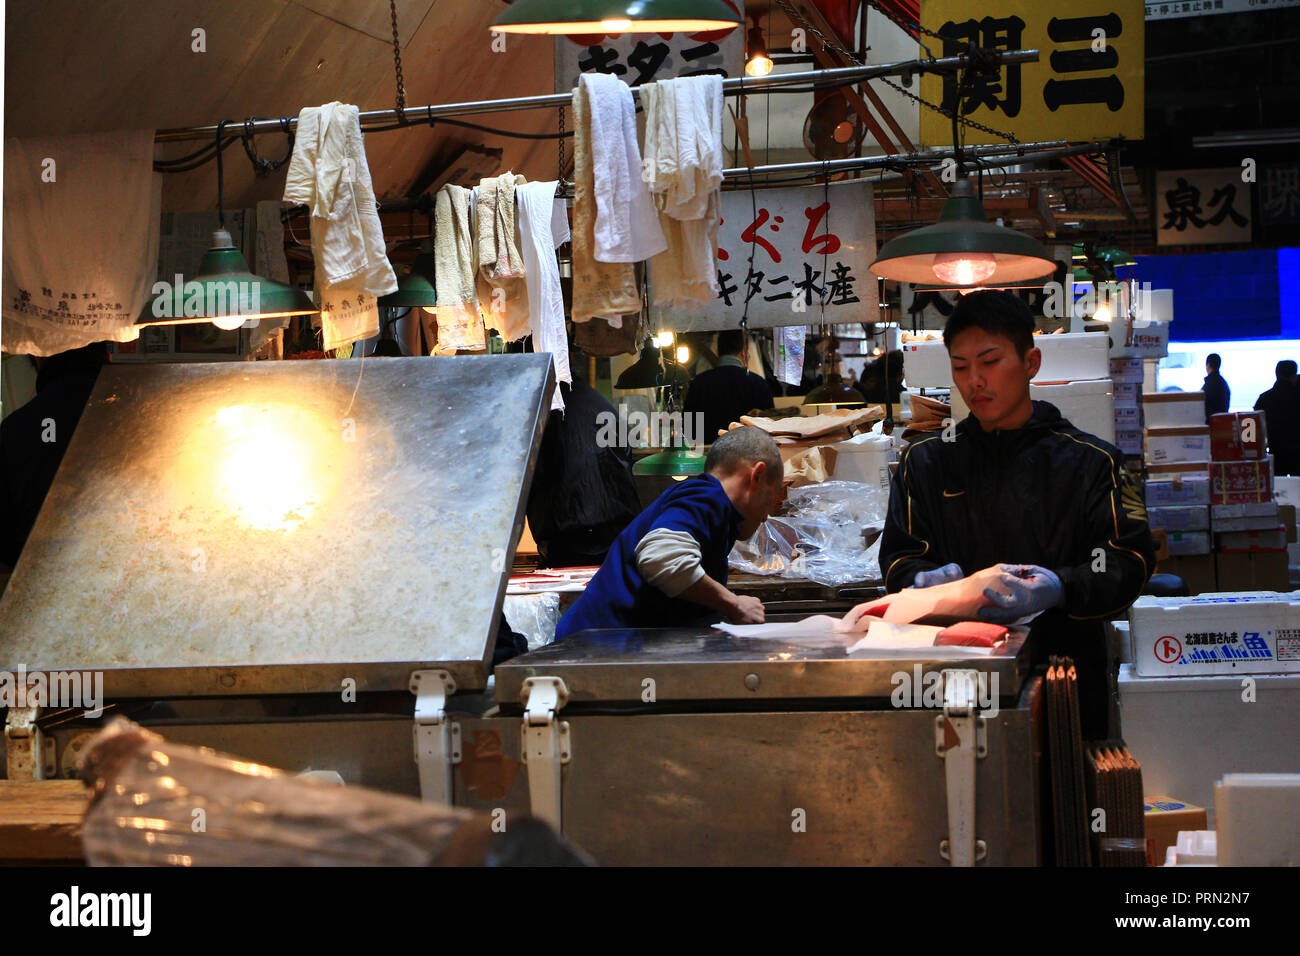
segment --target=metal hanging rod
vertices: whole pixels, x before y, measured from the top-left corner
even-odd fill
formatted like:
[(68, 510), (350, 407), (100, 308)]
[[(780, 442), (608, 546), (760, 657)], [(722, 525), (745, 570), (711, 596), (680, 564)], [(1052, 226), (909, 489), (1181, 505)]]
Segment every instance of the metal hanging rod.
[[(957, 150), (943, 149), (823, 161), (816, 160), (748, 167), (736, 167), (724, 169), (724, 179), (737, 179), (760, 175), (834, 173), (907, 164), (914, 165), (932, 164), (950, 158), (957, 158)], [(1073, 155), (1105, 151), (1113, 145), (1113, 141), (1107, 140), (1072, 145), (1065, 141), (1054, 141), (1013, 144), (991, 144), (980, 146), (963, 147), (960, 152), (962, 158), (985, 160), (992, 159), (1004, 161), (988, 165), (1009, 165), (1038, 162)]]
[[(768, 76), (757, 79), (740, 77), (723, 79), (723, 90), (725, 95), (758, 94), (786, 86), (867, 80), (878, 77), (898, 75), (907, 78), (914, 74), (955, 72), (969, 65), (971, 57), (963, 55), (934, 59), (916, 59), (872, 66), (846, 67)], [(406, 108), (403, 114), (411, 127), (421, 126), (430, 119), (476, 114), (561, 107), (571, 104), (571, 93), (558, 93), (542, 95)], [(217, 133), (217, 125), (157, 130), (155, 142), (171, 142), (212, 139)], [(226, 120), (226, 130), (232, 135), (283, 132), (280, 119)], [(364, 133), (366, 125), (379, 126), (402, 121), (395, 109), (361, 112), (360, 119)], [(1039, 61), (1039, 52), (1036, 48), (995, 54), (1000, 63), (1016, 64)], [(289, 118), (290, 126), (296, 126), (297, 115)], [(633, 96), (637, 97), (639, 87), (632, 87)]]

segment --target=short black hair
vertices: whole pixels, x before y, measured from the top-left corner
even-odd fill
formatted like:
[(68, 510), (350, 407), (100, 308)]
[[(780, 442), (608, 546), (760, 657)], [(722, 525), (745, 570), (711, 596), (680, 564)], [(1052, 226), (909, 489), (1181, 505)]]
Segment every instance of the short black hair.
[(1293, 360), (1283, 360), (1278, 362), (1275, 368), (1275, 374), (1278, 379), (1282, 379), (1284, 376), (1291, 377), (1297, 375), (1297, 363)]
[(767, 432), (754, 426), (743, 426), (728, 431), (714, 440), (706, 456), (705, 473), (727, 475), (740, 466), (762, 461), (766, 464), (769, 481), (783, 479), (783, 466), (779, 450), (775, 442)]
[(740, 330), (725, 330), (717, 333), (717, 352), (719, 356), (740, 354), (744, 351), (745, 343), (745, 333)]
[(950, 350), (953, 342), (959, 334), (972, 327), (1009, 338), (1021, 359), (1033, 347), (1033, 335), (1037, 324), (1026, 302), (1014, 293), (1003, 290), (982, 290), (962, 296), (944, 327), (943, 340), (946, 348)]
[(1217, 353), (1210, 353), (1206, 359), (1206, 364), (1212, 371), (1217, 372), (1221, 366), (1221, 356)]

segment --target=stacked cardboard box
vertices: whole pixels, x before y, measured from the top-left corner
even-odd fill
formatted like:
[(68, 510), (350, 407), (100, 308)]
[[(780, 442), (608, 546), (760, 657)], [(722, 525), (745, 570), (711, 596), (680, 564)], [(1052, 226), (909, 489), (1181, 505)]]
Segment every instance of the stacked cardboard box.
[(1266, 423), (1261, 412), (1219, 414), (1211, 417), (1212, 461), (1210, 468), (1211, 490), (1211, 525), (1216, 545), (1216, 573), (1219, 590), (1287, 590), (1289, 586), (1287, 547), (1288, 532), (1277, 502), (1273, 498), (1272, 458), (1266, 454)]
[(1138, 455), (1142, 454), (1142, 409), (1141, 402), (1144, 371), (1142, 358), (1112, 358), (1109, 363), (1114, 399), (1114, 423), (1115, 445), (1125, 455)]
[[(1169, 557), (1186, 558), (1208, 555), (1212, 550), (1208, 505), (1208, 482), (1190, 481), (1205, 474), (1210, 461), (1210, 433), (1203, 423), (1203, 393), (1153, 393), (1143, 396), (1145, 423), (1142, 433), (1145, 466), (1149, 485), (1156, 487), (1155, 498), (1148, 496), (1148, 518), (1153, 530), (1164, 531)], [(1188, 478), (1192, 491), (1160, 491), (1162, 482), (1180, 482)]]

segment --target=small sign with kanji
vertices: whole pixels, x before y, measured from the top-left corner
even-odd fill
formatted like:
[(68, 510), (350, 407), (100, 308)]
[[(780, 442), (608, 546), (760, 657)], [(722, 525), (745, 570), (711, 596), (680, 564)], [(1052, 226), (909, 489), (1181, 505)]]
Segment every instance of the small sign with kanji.
[[(751, 191), (724, 191), (716, 263), (719, 293), (710, 305), (692, 309), (651, 307), (652, 318), (663, 328), (681, 331), (736, 329), (748, 304), (747, 321), (749, 328), (869, 322), (879, 321), (878, 282), (868, 269), (876, 254), (873, 191), (869, 180), (858, 180), (836, 184)], [(649, 264), (649, 280), (653, 290), (656, 266), (653, 258)]]
[[(921, 0), (921, 25), (942, 35), (943, 41), (922, 34), (921, 39), (936, 57), (962, 56), (970, 44), (997, 52), (1037, 48), (1040, 57), (1037, 63), (1003, 64), (997, 73), (924, 74), (919, 92), (926, 101), (959, 110), (960, 116), (1017, 137), (1022, 143), (1063, 140), (1076, 142), (1122, 136), (1132, 139), (1144, 138), (1145, 9), (1141, 0), (1077, 0), (1069, 4), (1045, 4), (1035, 0), (994, 0), (974, 7), (968, 0)], [(927, 109), (921, 109), (921, 144), (931, 147), (952, 146), (952, 124), (949, 116)], [(1006, 143), (1004, 138), (970, 127), (962, 127), (966, 144)]]
[(1152, 210), (1158, 245), (1193, 245), (1250, 242), (1252, 238), (1252, 184), (1243, 181), (1242, 168), (1161, 171), (1157, 174), (1155, 195)]

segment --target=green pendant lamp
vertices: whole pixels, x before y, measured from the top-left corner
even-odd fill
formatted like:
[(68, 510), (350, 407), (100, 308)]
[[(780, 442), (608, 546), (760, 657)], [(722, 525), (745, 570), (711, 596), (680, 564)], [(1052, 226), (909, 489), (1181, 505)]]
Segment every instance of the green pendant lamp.
[(398, 277), (398, 288), (393, 292), (378, 298), (378, 306), (389, 308), (423, 308), (432, 312), (436, 308), (435, 257), (431, 241), (426, 239), (421, 241), (420, 251), (407, 274)]
[(212, 248), (202, 257), (197, 275), (191, 280), (156, 284), (154, 297), (134, 323), (138, 326), (175, 325), (210, 322), (225, 330), (237, 329), (247, 321), (310, 314), (319, 312), (305, 291), (251, 273), (243, 254), (234, 246), (229, 232), (222, 228), (214, 232)]
[(878, 277), (917, 284), (939, 282), (954, 286), (1000, 286), (1013, 282), (1038, 278), (1052, 273), (1057, 268), (1046, 248), (1039, 242), (1026, 234), (989, 222), (969, 180), (959, 179), (935, 224), (917, 229), (891, 240), (882, 247), (870, 270)]
[(704, 473), (705, 457), (684, 447), (677, 447), (659, 452), (642, 459), (633, 466), (633, 474), (637, 476), (670, 476), (677, 480), (682, 480), (692, 475)]
[(728, 28), (743, 24), (743, 17), (722, 0), (515, 0), (497, 18), (490, 27), (492, 31), (526, 34), (603, 34), (693, 32)]

